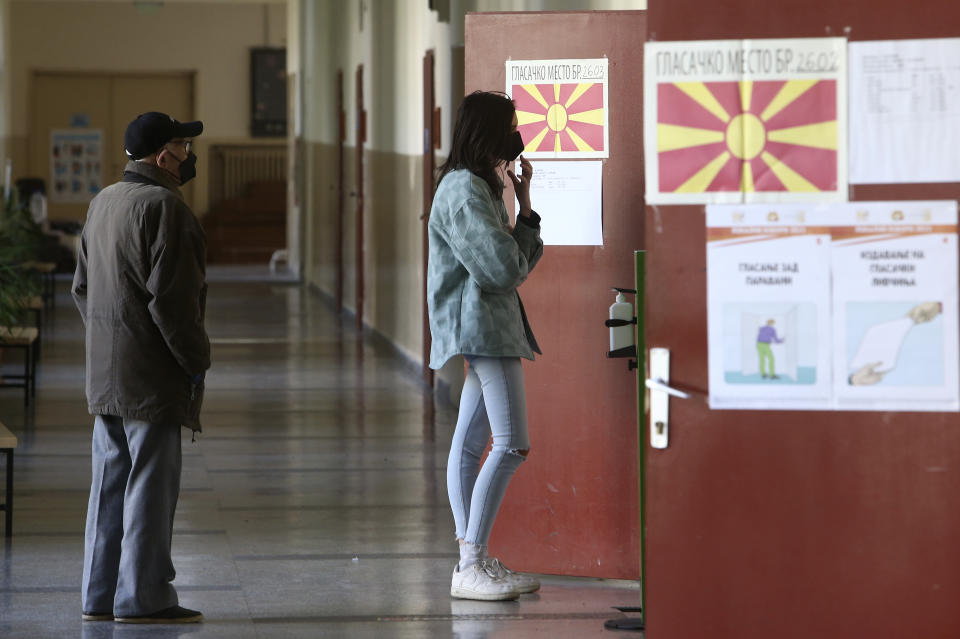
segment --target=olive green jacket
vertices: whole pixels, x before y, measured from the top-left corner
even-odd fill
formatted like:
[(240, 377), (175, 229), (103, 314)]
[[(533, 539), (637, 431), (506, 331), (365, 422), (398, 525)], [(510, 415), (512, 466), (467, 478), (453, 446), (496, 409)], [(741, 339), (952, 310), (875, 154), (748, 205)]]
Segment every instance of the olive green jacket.
[(450, 357), (459, 354), (533, 359), (540, 351), (528, 322), (517, 290), (542, 256), (543, 248), (539, 230), (539, 216), (533, 214), (532, 219), (520, 218), (512, 230), (502, 197), (493, 194), (486, 181), (466, 170), (456, 170), (446, 175), (439, 185), (433, 201), (428, 227), (429, 246), (427, 294), (432, 341), (430, 367), (438, 370)]
[(91, 202), (82, 235), (72, 293), (84, 322), (86, 335), (86, 390), (90, 414), (112, 415), (160, 424), (179, 424), (199, 431), (199, 411), (202, 400), (202, 376), (210, 365), (210, 345), (204, 326), (206, 290), (205, 275), (206, 239), (200, 223), (184, 201), (176, 182), (159, 167), (129, 161), (123, 181), (104, 188)]

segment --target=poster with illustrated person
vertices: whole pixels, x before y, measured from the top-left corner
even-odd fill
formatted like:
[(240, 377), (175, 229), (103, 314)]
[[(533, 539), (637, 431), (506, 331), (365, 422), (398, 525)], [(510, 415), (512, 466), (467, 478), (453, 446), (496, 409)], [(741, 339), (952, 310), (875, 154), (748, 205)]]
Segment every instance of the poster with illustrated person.
[(798, 205), (773, 206), (712, 206), (707, 209), (707, 264), (710, 403), (712, 408), (801, 409), (824, 409), (830, 406), (830, 369), (829, 228), (811, 223), (812, 208)]

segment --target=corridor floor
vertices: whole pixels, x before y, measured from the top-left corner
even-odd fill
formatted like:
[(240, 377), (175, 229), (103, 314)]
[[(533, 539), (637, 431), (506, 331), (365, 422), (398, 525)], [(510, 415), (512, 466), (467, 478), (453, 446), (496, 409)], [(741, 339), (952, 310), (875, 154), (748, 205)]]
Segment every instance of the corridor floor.
[(181, 604), (204, 612), (205, 624), (193, 626), (138, 626), (80, 621), (80, 581), (92, 421), (83, 398), (83, 338), (81, 322), (69, 298), (67, 281), (60, 281), (57, 308), (45, 331), (35, 409), (25, 412), (20, 389), (0, 390), (0, 418), (21, 440), (15, 455), (14, 536), (0, 550), (0, 635), (3, 639), (176, 637), (261, 638), (527, 638), (638, 637), (639, 633), (604, 630), (603, 620), (620, 615), (611, 606), (638, 606), (637, 583), (544, 576), (541, 592), (508, 603), (464, 602), (449, 597), (450, 574), (457, 555), (445, 489), (446, 454), (456, 413), (451, 407), (431, 408), (430, 396), (419, 383), (419, 373), (384, 346), (358, 339), (351, 322), (337, 318), (322, 299), (298, 286), (240, 281), (211, 269), (207, 324), (213, 347), (213, 368), (208, 374), (202, 433), (194, 444), (184, 434), (184, 468), (174, 536), (174, 561)]

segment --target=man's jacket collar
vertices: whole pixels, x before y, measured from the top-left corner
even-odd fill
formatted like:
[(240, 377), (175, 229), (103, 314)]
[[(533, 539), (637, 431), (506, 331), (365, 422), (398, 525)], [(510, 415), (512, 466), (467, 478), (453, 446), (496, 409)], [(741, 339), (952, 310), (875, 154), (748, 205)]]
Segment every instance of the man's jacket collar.
[(183, 196), (178, 183), (168, 172), (155, 165), (130, 160), (124, 168), (124, 181), (147, 183), (152, 183), (168, 189), (173, 192), (182, 200)]

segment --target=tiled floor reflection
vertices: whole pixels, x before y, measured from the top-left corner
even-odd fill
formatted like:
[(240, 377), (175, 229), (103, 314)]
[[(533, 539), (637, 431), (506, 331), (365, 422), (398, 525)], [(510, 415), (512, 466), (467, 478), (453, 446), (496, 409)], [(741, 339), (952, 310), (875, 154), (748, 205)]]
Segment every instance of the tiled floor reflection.
[(610, 606), (637, 606), (639, 594), (635, 583), (545, 576), (542, 591), (505, 604), (451, 600), (448, 587), (456, 550), (445, 490), (446, 453), (455, 414), (449, 406), (432, 409), (417, 373), (388, 350), (358, 338), (350, 321), (338, 320), (322, 299), (302, 288), (280, 283), (239, 281), (237, 274), (214, 270), (209, 294), (208, 327), (213, 343), (214, 368), (208, 374), (203, 433), (194, 444), (185, 437), (183, 485), (173, 539), (181, 603), (204, 611), (206, 622), (198, 627), (142, 627), (80, 621), (79, 589), (92, 420), (83, 401), (83, 329), (61, 279), (57, 310), (47, 325), (35, 411), (25, 413), (19, 389), (0, 390), (0, 419), (21, 438), (16, 457), (16, 506), (14, 539), (0, 549), (0, 637), (5, 639), (182, 637), (265, 638), (552, 638), (642, 636), (605, 630), (602, 621), (619, 615)]

